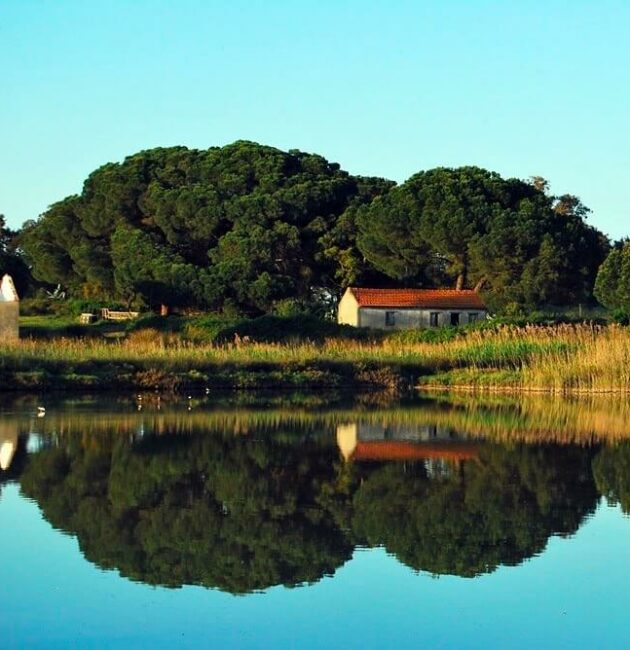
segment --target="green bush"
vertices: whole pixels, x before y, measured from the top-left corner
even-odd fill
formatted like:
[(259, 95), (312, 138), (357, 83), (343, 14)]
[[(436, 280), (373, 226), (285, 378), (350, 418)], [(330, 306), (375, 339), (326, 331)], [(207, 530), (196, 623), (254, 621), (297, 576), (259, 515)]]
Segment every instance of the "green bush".
[(630, 314), (626, 311), (621, 309), (617, 309), (612, 312), (611, 316), (613, 321), (618, 324), (623, 325), (630, 325)]
[(207, 316), (189, 319), (186, 323), (182, 331), (185, 338), (196, 341), (222, 343), (234, 341), (238, 337), (248, 337), (255, 342), (278, 342), (290, 340), (304, 340), (321, 341), (327, 338), (339, 338), (359, 340), (374, 338), (375, 334), (367, 330), (339, 324), (310, 315), (302, 314), (284, 316), (274, 315), (267, 315), (252, 319), (237, 318), (215, 314), (211, 314)]
[(62, 301), (52, 300), (49, 297), (37, 296), (36, 297), (23, 299), (20, 302), (20, 314), (26, 316), (63, 316), (69, 313), (66, 303)]
[(189, 340), (201, 343), (211, 343), (217, 341), (221, 332), (233, 326), (242, 320), (236, 317), (220, 314), (209, 314), (204, 316), (188, 319), (185, 323), (182, 330), (183, 336)]
[(334, 322), (321, 319), (311, 315), (302, 314), (290, 316), (283, 316), (267, 315), (252, 319), (240, 321), (219, 331), (216, 338), (218, 342), (233, 341), (236, 335), (242, 337), (247, 336), (254, 341), (265, 342), (278, 342), (293, 339), (320, 341), (329, 338), (336, 338), (357, 339), (366, 338), (367, 334), (365, 330), (346, 325), (340, 325)]
[(152, 313), (148, 313), (140, 316), (139, 318), (128, 321), (126, 325), (127, 332), (133, 332), (147, 329), (151, 329), (159, 331), (172, 333), (182, 331), (187, 319), (177, 316), (172, 316), (164, 317), (156, 315)]

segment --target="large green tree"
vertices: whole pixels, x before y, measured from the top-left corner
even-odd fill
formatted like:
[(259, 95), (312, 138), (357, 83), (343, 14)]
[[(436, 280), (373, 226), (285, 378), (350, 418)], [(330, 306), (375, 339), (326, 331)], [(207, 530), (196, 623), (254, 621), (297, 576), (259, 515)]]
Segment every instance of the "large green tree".
[(607, 251), (607, 239), (584, 221), (588, 210), (573, 196), (551, 197), (544, 192), (546, 185), (538, 180), (530, 183), (514, 179), (503, 179), (498, 174), (475, 167), (463, 167), (458, 169), (439, 168), (414, 175), (406, 182), (359, 209), (357, 243), (364, 256), (377, 268), (391, 277), (411, 284), (438, 285), (447, 282), (459, 287), (483, 288), (492, 306), (500, 307), (510, 303), (532, 306), (543, 303), (564, 304), (589, 299), (596, 270)]
[(38, 279), (66, 287), (71, 293), (121, 299), (133, 303), (153, 306), (162, 302), (220, 309), (228, 304), (244, 312), (269, 311), (277, 301), (292, 298), (307, 302), (323, 291), (338, 292), (343, 273), (339, 271), (345, 252), (339, 246), (352, 247), (353, 241), (345, 242), (335, 229), (340, 216), (349, 208), (368, 200), (391, 185), (383, 180), (354, 177), (318, 155), (294, 151), (287, 152), (249, 142), (239, 142), (202, 151), (181, 147), (154, 149), (133, 155), (120, 164), (107, 164), (88, 176), (80, 195), (67, 198), (54, 205), (37, 220), (26, 225), (20, 241)]
[(630, 315), (630, 241), (624, 241), (615, 246), (601, 265), (598, 272), (595, 284), (595, 296), (601, 304), (611, 309), (622, 311)]

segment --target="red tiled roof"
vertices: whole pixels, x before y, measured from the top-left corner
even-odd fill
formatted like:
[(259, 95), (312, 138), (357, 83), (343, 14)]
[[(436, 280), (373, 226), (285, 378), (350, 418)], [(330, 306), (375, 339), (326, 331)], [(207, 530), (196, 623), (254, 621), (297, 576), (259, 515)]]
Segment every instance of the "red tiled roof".
[(450, 309), (454, 308), (465, 309), (487, 309), (480, 294), (472, 290), (440, 289), (384, 289), (354, 288), (350, 288), (360, 307), (425, 308)]
[(402, 441), (358, 441), (352, 457), (356, 461), (397, 461), (406, 460), (439, 459), (450, 461), (459, 461), (477, 458), (479, 445), (471, 442), (426, 443), (417, 443)]

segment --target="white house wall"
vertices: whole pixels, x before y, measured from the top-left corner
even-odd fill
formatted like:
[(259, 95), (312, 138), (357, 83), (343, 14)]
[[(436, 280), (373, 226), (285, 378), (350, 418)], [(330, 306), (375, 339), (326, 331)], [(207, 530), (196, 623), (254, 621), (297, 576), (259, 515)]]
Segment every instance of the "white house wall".
[(19, 335), (19, 299), (13, 281), (10, 276), (5, 274), (0, 278), (0, 342), (5, 342), (17, 340)]
[(349, 290), (346, 290), (338, 305), (338, 324), (345, 324), (355, 326), (359, 326), (359, 307), (356, 299)]
[[(401, 309), (369, 308), (365, 307), (359, 309), (358, 326), (380, 329), (406, 329), (426, 327), (430, 327), (430, 313), (438, 313), (438, 327), (450, 325), (451, 313), (460, 313), (459, 325), (464, 325), (470, 323), (470, 314), (477, 314), (477, 320), (482, 320), (486, 318), (487, 312), (483, 310), (461, 309), (446, 310), (430, 309)], [(394, 325), (386, 325), (386, 312), (393, 312)]]

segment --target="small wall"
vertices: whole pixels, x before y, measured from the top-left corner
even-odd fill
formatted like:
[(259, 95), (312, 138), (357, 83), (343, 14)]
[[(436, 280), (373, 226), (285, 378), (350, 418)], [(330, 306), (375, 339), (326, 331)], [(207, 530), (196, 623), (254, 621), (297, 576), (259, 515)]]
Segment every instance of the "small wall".
[(19, 337), (19, 302), (0, 302), (0, 342), (4, 343), (4, 342), (17, 340)]
[[(406, 309), (362, 308), (359, 311), (358, 326), (380, 329), (402, 329), (425, 328), (431, 327), (430, 320), (430, 313), (438, 313), (438, 327), (450, 325), (451, 312), (460, 313), (460, 326), (470, 323), (470, 314), (477, 314), (477, 320), (485, 320), (487, 312), (483, 310), (470, 310)], [(390, 325), (386, 324), (386, 312), (393, 312), (394, 324)]]
[(359, 310), (357, 301), (353, 294), (348, 290), (346, 290), (338, 305), (338, 316), (337, 320), (339, 324), (346, 324), (355, 326), (359, 326)]

